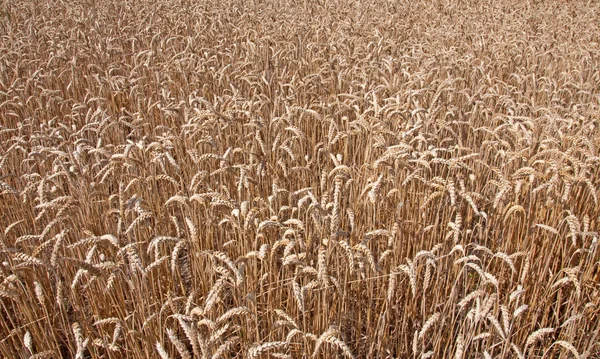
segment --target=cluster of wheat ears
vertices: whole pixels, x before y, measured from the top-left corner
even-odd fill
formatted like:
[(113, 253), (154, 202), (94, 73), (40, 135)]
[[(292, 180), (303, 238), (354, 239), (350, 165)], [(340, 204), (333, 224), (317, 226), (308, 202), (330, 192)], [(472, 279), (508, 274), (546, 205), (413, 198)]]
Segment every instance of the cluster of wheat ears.
[(0, 356), (11, 358), (585, 358), (600, 358), (600, 190), (600, 7), (598, 2), (563, 1), (259, 0), (158, 1), (142, 0), (0, 0)]

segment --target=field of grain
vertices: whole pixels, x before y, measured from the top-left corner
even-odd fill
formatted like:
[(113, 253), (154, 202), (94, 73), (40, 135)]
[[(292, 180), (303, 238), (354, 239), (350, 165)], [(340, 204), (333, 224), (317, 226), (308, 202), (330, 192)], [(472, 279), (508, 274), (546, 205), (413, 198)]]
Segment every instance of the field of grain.
[(600, 3), (592, 1), (390, 0), (175, 0), (0, 0), (0, 358), (600, 358), (600, 39)]

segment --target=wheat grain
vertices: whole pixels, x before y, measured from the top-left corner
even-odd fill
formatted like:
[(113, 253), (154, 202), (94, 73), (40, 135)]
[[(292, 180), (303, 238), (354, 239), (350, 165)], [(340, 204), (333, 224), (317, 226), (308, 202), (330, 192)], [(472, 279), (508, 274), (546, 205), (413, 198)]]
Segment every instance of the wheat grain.
[(594, 2), (494, 2), (293, 1), (145, 1), (43, 2), (23, 0), (2, 5), (0, 55), (0, 228), (0, 333), (4, 333), (0, 357), (148, 357), (303, 357), (506, 357), (593, 356), (599, 323), (596, 319), (598, 268), (598, 198), (600, 146), (597, 27), (600, 5)]
[(251, 358), (255, 358), (259, 356), (264, 352), (266, 352), (275, 349), (279, 349), (287, 347), (288, 343), (279, 341), (280, 342), (269, 342), (254, 346), (248, 350), (248, 357)]

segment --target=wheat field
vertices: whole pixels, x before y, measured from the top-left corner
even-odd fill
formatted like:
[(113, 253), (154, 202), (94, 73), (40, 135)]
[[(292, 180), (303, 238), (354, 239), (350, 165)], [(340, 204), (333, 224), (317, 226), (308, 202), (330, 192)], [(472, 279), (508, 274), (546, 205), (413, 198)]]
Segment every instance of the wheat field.
[(592, 1), (390, 0), (174, 0), (0, 0), (0, 358), (32, 358), (600, 358), (600, 39), (600, 3)]

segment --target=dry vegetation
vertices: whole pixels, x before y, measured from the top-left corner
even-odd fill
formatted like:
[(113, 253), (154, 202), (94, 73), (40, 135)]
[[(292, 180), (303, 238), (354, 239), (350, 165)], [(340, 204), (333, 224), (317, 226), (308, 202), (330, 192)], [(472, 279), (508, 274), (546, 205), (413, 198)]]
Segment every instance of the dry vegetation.
[(600, 7), (595, 2), (469, 1), (217, 1), (116, 0), (60, 1), (1, 1), (0, 12), (0, 317), (0, 355), (9, 358), (323, 358), (598, 358), (600, 354), (600, 256), (598, 246), (600, 223)]

